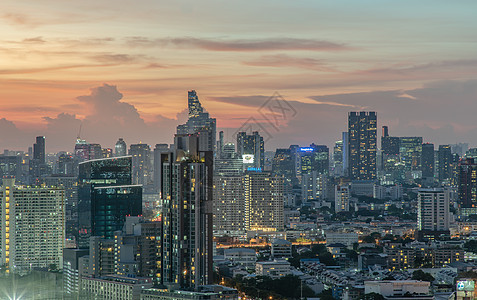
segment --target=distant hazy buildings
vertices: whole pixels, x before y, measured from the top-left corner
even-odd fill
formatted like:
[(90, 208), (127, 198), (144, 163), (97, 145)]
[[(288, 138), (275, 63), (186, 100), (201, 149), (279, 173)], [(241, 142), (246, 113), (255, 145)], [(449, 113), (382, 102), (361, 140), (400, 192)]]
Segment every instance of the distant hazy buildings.
[(132, 158), (132, 184), (140, 184), (146, 186), (152, 183), (153, 170), (151, 160), (151, 150), (148, 144), (130, 144), (129, 154)]
[(127, 154), (127, 146), (123, 138), (119, 138), (115, 145), (115, 149), (114, 156), (118, 157), (122, 156), (126, 156)]
[(423, 178), (427, 178), (434, 177), (435, 165), (435, 155), (434, 144), (430, 143), (426, 143), (422, 145), (421, 165), (422, 169), (422, 176)]
[(377, 116), (375, 112), (349, 112), (348, 119), (349, 171), (350, 178), (354, 180), (374, 180), (376, 177), (376, 164), (377, 142)]

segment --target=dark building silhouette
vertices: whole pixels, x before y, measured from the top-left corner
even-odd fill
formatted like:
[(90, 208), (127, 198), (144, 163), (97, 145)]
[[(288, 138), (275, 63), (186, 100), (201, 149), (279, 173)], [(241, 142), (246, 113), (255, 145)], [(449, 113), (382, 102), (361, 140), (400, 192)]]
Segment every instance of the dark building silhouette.
[(439, 145), (438, 155), (439, 161), (439, 181), (443, 181), (452, 179), (453, 174), (452, 169), (453, 158), (450, 145)]
[(354, 180), (374, 180), (376, 177), (376, 162), (377, 140), (377, 116), (375, 112), (366, 112), (350, 112), (348, 118), (348, 124), (349, 166), (349, 177)]
[(200, 285), (210, 284), (212, 280), (212, 259), (213, 253), (212, 232), (213, 162), (213, 151), (199, 151), (199, 136), (195, 135), (175, 136), (175, 152), (162, 153), (161, 158), (163, 168), (161, 190), (164, 202), (162, 216), (163, 227), (162, 266), (162, 279), (165, 284), (171, 287), (197, 290)]
[(435, 159), (435, 155), (434, 144), (430, 143), (424, 143), (426, 144), (422, 144), (421, 167), (422, 173), (422, 177), (425, 178), (429, 178), (434, 177)]
[(458, 202), (459, 214), (462, 216), (467, 216), (473, 214), (477, 214), (477, 165), (473, 158), (468, 158), (461, 161), (458, 166)]

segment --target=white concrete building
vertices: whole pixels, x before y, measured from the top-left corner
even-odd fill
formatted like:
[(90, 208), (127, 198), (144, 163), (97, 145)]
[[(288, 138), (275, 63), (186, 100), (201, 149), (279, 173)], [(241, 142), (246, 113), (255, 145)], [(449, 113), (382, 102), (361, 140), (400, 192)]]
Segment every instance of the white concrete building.
[(290, 264), (288, 261), (284, 260), (276, 260), (272, 261), (265, 261), (257, 262), (256, 265), (256, 275), (259, 276), (268, 276), (275, 279), (278, 278), (291, 274), (291, 269)]
[(238, 265), (240, 265), (248, 269), (252, 269), (255, 267), (256, 259), (257, 261), (256, 253), (254, 249), (244, 248), (230, 248), (224, 250), (224, 258), (229, 260), (234, 263)]
[(34, 268), (48, 268), (53, 265), (60, 270), (63, 266), (63, 250), (65, 243), (65, 226), (64, 189), (48, 187), (31, 187), (15, 186), (15, 178), (4, 178), (2, 187), (0, 192), (1, 204), (1, 256), (0, 263), (5, 265), (8, 272), (17, 272), (22, 273), (27, 272)]
[(83, 278), (81, 281), (81, 295), (95, 297), (102, 299), (129, 300), (139, 300), (141, 292), (144, 289), (152, 288), (153, 284), (151, 278), (134, 278), (118, 275), (108, 275), (97, 278)]
[(330, 231), (325, 233), (326, 235), (326, 244), (328, 245), (332, 244), (339, 243), (346, 245), (348, 248), (352, 247), (354, 243), (358, 243), (358, 234), (354, 232), (336, 232)]
[(425, 281), (409, 280), (395, 280), (391, 281), (364, 281), (365, 289), (365, 294), (376, 293), (385, 297), (392, 296), (401, 296), (407, 293), (424, 296), (429, 294), (430, 282)]
[(449, 199), (448, 193), (447, 193), (442, 189), (419, 189), (418, 194), (418, 222), (417, 226), (419, 230), (440, 231), (449, 230), (450, 222)]

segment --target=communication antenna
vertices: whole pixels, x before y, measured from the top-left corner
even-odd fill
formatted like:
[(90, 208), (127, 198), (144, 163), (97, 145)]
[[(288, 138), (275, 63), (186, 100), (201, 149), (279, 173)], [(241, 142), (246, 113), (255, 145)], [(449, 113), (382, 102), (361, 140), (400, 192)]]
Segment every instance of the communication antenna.
[(82, 128), (82, 123), (80, 123), (79, 132), (78, 130), (77, 138), (79, 141), (80, 137)]

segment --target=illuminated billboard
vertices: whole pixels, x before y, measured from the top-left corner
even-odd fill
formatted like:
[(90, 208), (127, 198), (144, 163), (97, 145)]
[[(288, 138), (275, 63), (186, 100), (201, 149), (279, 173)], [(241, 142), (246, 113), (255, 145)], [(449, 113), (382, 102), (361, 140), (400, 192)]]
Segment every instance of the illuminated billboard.
[(310, 147), (301, 147), (300, 150), (302, 152), (313, 152), (314, 150), (314, 148)]
[(475, 282), (472, 280), (461, 280), (457, 282), (457, 291), (474, 291), (475, 286)]
[(242, 154), (243, 163), (246, 164), (253, 164), (254, 162), (254, 155), (252, 154), (244, 154), (243, 156)]

